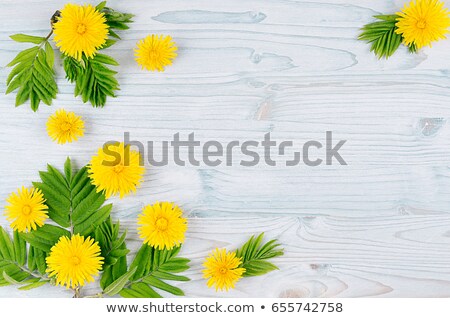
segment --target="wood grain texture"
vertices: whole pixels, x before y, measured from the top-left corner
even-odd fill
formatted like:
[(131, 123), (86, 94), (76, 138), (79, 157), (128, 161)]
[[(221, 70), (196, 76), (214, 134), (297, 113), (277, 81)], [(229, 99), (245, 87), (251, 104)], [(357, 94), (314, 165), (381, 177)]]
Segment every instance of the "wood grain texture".
[[(144, 205), (155, 201), (169, 200), (178, 203), (190, 218), (189, 236), (182, 254), (193, 258), (192, 283), (182, 285), (188, 296), (215, 296), (215, 292), (206, 288), (199, 272), (202, 259), (216, 246), (236, 247), (251, 234), (263, 231), (278, 238), (286, 247), (286, 256), (276, 261), (281, 270), (262, 277), (243, 280), (235, 291), (218, 296), (343, 297), (377, 296), (386, 297), (450, 297), (450, 169), (450, 130), (447, 120), (450, 114), (450, 41), (443, 41), (412, 56), (402, 47), (392, 59), (379, 61), (370, 53), (367, 45), (356, 40), (360, 26), (371, 21), (374, 14), (396, 12), (405, 2), (400, 0), (336, 0), (286, 1), (282, 0), (176, 1), (109, 1), (110, 7), (137, 14), (131, 29), (122, 33), (123, 40), (107, 51), (120, 62), (118, 77), (121, 87), (118, 98), (109, 100), (104, 109), (94, 109), (73, 97), (73, 86), (64, 80), (62, 70), (58, 68), (59, 96), (52, 107), (42, 106), (38, 113), (32, 113), (27, 105), (14, 109), (14, 95), (3, 96), (8, 69), (4, 67), (25, 45), (14, 43), (7, 36), (19, 32), (46, 35), (48, 19), (61, 5), (60, 1), (21, 0), (17, 1), (1, 0), (0, 23), (0, 124), (0, 203), (19, 186), (31, 184), (48, 162), (61, 167), (66, 156), (71, 156), (78, 166), (84, 165), (105, 141), (122, 139), (126, 130), (134, 140), (154, 141), (157, 146), (178, 132), (185, 137), (194, 131), (199, 141), (261, 140), (268, 131), (276, 141), (292, 140), (299, 145), (311, 139), (324, 141), (325, 131), (332, 131), (336, 139), (347, 139), (341, 153), (349, 165), (285, 167), (281, 162), (275, 168), (263, 164), (249, 168), (238, 166), (243, 156), (235, 155), (232, 167), (185, 166), (148, 167), (143, 184), (137, 193), (122, 200), (114, 198), (114, 216), (130, 227), (132, 243), (137, 245), (134, 220)], [(163, 73), (142, 72), (134, 61), (132, 48), (139, 39), (150, 33), (170, 34), (179, 46), (178, 59)], [(75, 111), (86, 119), (86, 135), (79, 142), (62, 146), (52, 143), (44, 131), (47, 117), (60, 107)], [(0, 289), (0, 296), (67, 296), (62, 289), (46, 288), (21, 294), (9, 287)], [(0, 215), (0, 224), (6, 225), (5, 219)]]

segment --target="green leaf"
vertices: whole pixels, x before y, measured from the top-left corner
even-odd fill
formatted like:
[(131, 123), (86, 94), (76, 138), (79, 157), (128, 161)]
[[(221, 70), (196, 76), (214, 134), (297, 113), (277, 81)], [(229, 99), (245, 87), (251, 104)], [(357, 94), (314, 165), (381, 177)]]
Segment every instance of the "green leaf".
[(40, 281), (29, 284), (23, 286), (18, 288), (20, 290), (29, 290), (40, 287), (50, 282), (48, 281), (44, 280), (46, 281)]
[(143, 243), (130, 266), (130, 269), (135, 269), (135, 272), (130, 279), (132, 282), (126, 285), (124, 289), (119, 293), (123, 297), (162, 297), (155, 289), (160, 290), (179, 296), (184, 295), (183, 291), (179, 288), (171, 285), (163, 280), (184, 281), (188, 281), (189, 278), (182, 276), (172, 274), (187, 270), (189, 268), (188, 264), (190, 260), (185, 258), (177, 257), (180, 250), (181, 246), (168, 250), (160, 250)]
[(113, 296), (119, 293), (125, 286), (129, 281), (136, 271), (135, 267), (128, 272), (121, 276), (111, 284), (103, 290), (103, 293), (110, 296)]
[(18, 231), (14, 231), (13, 236), (15, 259), (19, 266), (24, 266), (26, 262), (27, 254), (26, 241), (20, 236)]
[(101, 254), (105, 259), (102, 276), (100, 282), (100, 286), (105, 289), (116, 280), (127, 272), (127, 263), (126, 256), (129, 251), (126, 247), (125, 240), (126, 236), (126, 232), (119, 236), (120, 228), (119, 222), (113, 224), (110, 217), (96, 228), (93, 235), (95, 239), (99, 244), (101, 249)]
[(121, 296), (127, 298), (162, 298), (162, 296), (149, 286), (145, 283), (139, 282), (140, 283), (135, 283), (130, 286), (130, 288), (123, 289), (120, 293)]
[(176, 275), (169, 273), (161, 271), (155, 271), (154, 273), (153, 271), (153, 276), (158, 278), (166, 280), (181, 281), (189, 281), (191, 280), (187, 277), (179, 275)]
[(48, 224), (44, 224), (43, 226), (35, 230), (31, 231), (27, 233), (21, 233), (20, 235), (31, 245), (45, 252), (50, 252), (51, 247), (53, 247), (59, 240), (60, 236), (65, 236), (70, 237), (71, 235), (69, 231), (60, 227)]
[(99, 54), (96, 54), (96, 58), (91, 62), (95, 63), (100, 64), (105, 64), (117, 66), (120, 64), (112, 58), (106, 55), (97, 53)]
[(265, 274), (278, 268), (278, 267), (266, 260), (281, 256), (284, 254), (283, 250), (278, 248), (280, 246), (276, 240), (272, 240), (262, 245), (264, 234), (263, 232), (256, 237), (252, 236), (241, 248), (236, 251), (236, 257), (241, 258), (242, 263), (239, 267), (247, 269), (242, 276), (257, 276)]
[(257, 276), (262, 275), (274, 270), (278, 270), (278, 267), (269, 262), (268, 261), (255, 259), (256, 260), (251, 260), (245, 263), (245, 268), (246, 270), (243, 276), (247, 276), (248, 277), (253, 276)]
[[(36, 265), (36, 267), (39, 273), (43, 275), (46, 273), (46, 267), (47, 269), (46, 261), (47, 253), (42, 250), (35, 248), (34, 251), (34, 257), (35, 257), (34, 261)], [(31, 245), (30, 249), (32, 247)]]
[(396, 34), (396, 24), (399, 16), (395, 15), (378, 15), (374, 17), (379, 20), (381, 20), (365, 25), (362, 29), (362, 31), (358, 38), (360, 40), (365, 41), (371, 44), (371, 50), (379, 59), (383, 58), (388, 58), (393, 55), (400, 45), (403, 39), (401, 34)]
[(119, 90), (119, 84), (115, 76), (117, 72), (107, 67), (106, 65), (119, 65), (116, 61), (110, 57), (103, 54), (96, 54), (94, 57), (89, 59), (84, 56), (81, 63), (68, 56), (64, 56), (64, 67), (66, 72), (66, 76), (70, 81), (75, 82), (74, 96), (81, 96), (84, 103), (89, 102), (95, 107), (102, 107), (105, 105), (107, 97), (115, 97), (115, 91)]
[(45, 47), (46, 61), (47, 65), (53, 68), (54, 62), (54, 51), (52, 47), (48, 41), (45, 42)]
[(103, 1), (99, 3), (95, 8), (96, 10), (101, 11), (106, 5), (107, 1)]
[(7, 63), (7, 67), (10, 67), (15, 65), (19, 63), (29, 61), (31, 66), (33, 61), (33, 60), (37, 54), (40, 48), (39, 46), (35, 46), (28, 49), (26, 49), (22, 51), (8, 64)]
[(24, 42), (29, 43), (40, 44), (45, 41), (46, 41), (46, 38), (44, 37), (33, 36), (29, 35), (21, 34), (14, 34), (16, 35), (11, 35), (10, 38), (17, 42)]
[[(80, 169), (77, 173), (73, 173), (73, 168), (70, 159), (67, 157), (64, 167), (64, 175), (57, 169), (50, 165), (47, 166), (47, 171), (40, 171), (41, 182), (34, 182), (33, 185), (42, 191), (48, 207), (48, 216), (59, 225), (65, 228), (72, 227), (73, 233), (85, 236), (92, 234), (96, 228), (109, 217), (112, 208), (112, 204), (104, 205), (105, 197), (102, 192), (97, 192), (96, 187), (91, 182), (86, 166)], [(40, 244), (40, 249), (44, 247), (37, 241), (29, 241), (31, 245)]]
[(172, 286), (153, 276), (148, 276), (142, 279), (143, 282), (153, 287), (160, 289), (177, 296), (184, 296), (184, 292), (180, 289), (176, 287)]
[(113, 30), (124, 30), (129, 29), (129, 28), (128, 24), (133, 23), (132, 19), (134, 15), (127, 13), (123, 13), (119, 12), (107, 7), (103, 6), (103, 8), (98, 10), (101, 10), (104, 14), (104, 15), (107, 21), (106, 23), (108, 24), (109, 28), (109, 34), (110, 36), (115, 38), (120, 39), (120, 36)]
[[(116, 40), (108, 39), (107, 39), (101, 48), (102, 50), (110, 47), (116, 43), (117, 42)], [(114, 32), (110, 30), (110, 35)]]
[(67, 181), (69, 186), (71, 185), (72, 177), (72, 168), (71, 161), (69, 157), (68, 156), (65, 162), (64, 167), (65, 178)]
[(418, 53), (418, 49), (416, 44), (414, 43), (410, 44), (408, 47), (408, 51), (413, 54), (416, 53)]
[(2, 259), (14, 261), (15, 260), (15, 256), (13, 244), (7, 232), (1, 227), (0, 228), (0, 256)]
[[(40, 281), (47, 282), (48, 280), (44, 278), (42, 279), (31, 275), (38, 275), (34, 273), (37, 268), (35, 264), (39, 257), (39, 255), (31, 245), (27, 256), (27, 246), (25, 241), (21, 237), (20, 235), (16, 230), (13, 234), (13, 240), (11, 240), (7, 232), (1, 227), (0, 228), (0, 286), (15, 285), (22, 285), (26, 284), (38, 287), (36, 284)], [(46, 270), (45, 257), (44, 259), (44, 267), (42, 275), (44, 275)], [(28, 268), (26, 268), (26, 261), (28, 258)]]
[(15, 107), (20, 106), (30, 99), (30, 104), (33, 111), (37, 111), (41, 101), (50, 106), (52, 101), (56, 96), (58, 90), (55, 79), (55, 73), (53, 69), (54, 59), (54, 53), (50, 44), (43, 38), (19, 34), (11, 37), (18, 42), (26, 42), (39, 43), (40, 45), (24, 50), (17, 55), (7, 66), (15, 66), (7, 78), (7, 84), (6, 95), (17, 90)]
[(6, 272), (7, 271), (3, 271), (2, 276), (3, 274), (3, 278), (10, 284), (15, 285), (20, 285), (20, 282), (9, 276)]

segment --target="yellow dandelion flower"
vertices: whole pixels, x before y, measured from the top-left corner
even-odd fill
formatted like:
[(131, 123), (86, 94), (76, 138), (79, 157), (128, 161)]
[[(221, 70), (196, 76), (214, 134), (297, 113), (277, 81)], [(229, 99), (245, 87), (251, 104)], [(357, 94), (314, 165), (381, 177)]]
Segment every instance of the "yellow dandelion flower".
[(444, 3), (437, 0), (413, 0), (400, 12), (396, 14), (400, 16), (398, 19), (396, 33), (403, 35), (405, 45), (415, 45), (419, 49), (425, 46), (431, 46), (431, 43), (446, 38), (445, 34), (447, 33), (450, 26), (450, 22), (449, 11), (444, 7)]
[(6, 201), (10, 204), (5, 207), (6, 211), (5, 213), (7, 220), (11, 222), (11, 228), (20, 232), (25, 232), (35, 230), (39, 227), (43, 226), (46, 219), (48, 218), (47, 213), (48, 207), (44, 204), (45, 200), (40, 189), (28, 188), (23, 187), (17, 190), (17, 193), (12, 193)]
[(78, 60), (82, 59), (83, 53), (86, 57), (91, 58), (96, 54), (97, 50), (103, 46), (106, 42), (108, 34), (108, 27), (104, 14), (98, 11), (91, 5), (86, 5), (66, 4), (60, 12), (60, 16), (57, 21), (53, 26), (55, 36), (54, 39), (61, 52)]
[(67, 112), (63, 109), (58, 109), (54, 115), (50, 116), (47, 122), (47, 130), (49, 137), (50, 137), (59, 144), (71, 143), (71, 142), (76, 140), (84, 134), (84, 123), (81, 117), (74, 114), (74, 112)]
[(156, 203), (153, 205), (148, 205), (143, 208), (143, 212), (138, 217), (138, 224), (143, 225), (138, 228), (139, 235), (144, 241), (144, 242), (153, 247), (160, 249), (170, 249), (183, 243), (185, 238), (185, 233), (187, 229), (187, 220), (182, 215), (182, 211), (178, 206), (168, 202)]
[(120, 194), (120, 199), (131, 192), (135, 192), (143, 177), (145, 169), (141, 164), (141, 156), (139, 152), (131, 150), (129, 145), (123, 143), (107, 144), (98, 150), (97, 155), (92, 158), (89, 166), (88, 171), (92, 184), (96, 186), (98, 191), (105, 191), (106, 198), (112, 195)]
[(239, 268), (242, 262), (240, 258), (237, 258), (235, 252), (227, 252), (226, 249), (219, 249), (217, 248), (207, 257), (203, 265), (205, 268), (203, 271), (205, 279), (208, 279), (207, 284), (208, 287), (215, 285), (216, 291), (225, 289), (227, 291), (231, 288), (235, 288), (235, 283), (241, 278), (245, 271), (245, 268)]
[(138, 64), (144, 69), (144, 68), (150, 71), (164, 71), (164, 67), (172, 64), (172, 60), (176, 57), (177, 46), (172, 40), (171, 36), (167, 36), (159, 35), (152, 34), (141, 40), (137, 43), (137, 47), (135, 50), (135, 59)]
[(56, 284), (72, 288), (85, 285), (86, 282), (93, 282), (99, 271), (101, 270), (104, 258), (100, 256), (101, 251), (97, 241), (89, 237), (85, 239), (78, 234), (69, 238), (63, 235), (59, 240), (51, 249), (49, 256), (46, 258), (47, 268), (46, 272), (49, 273), (49, 277), (56, 276)]

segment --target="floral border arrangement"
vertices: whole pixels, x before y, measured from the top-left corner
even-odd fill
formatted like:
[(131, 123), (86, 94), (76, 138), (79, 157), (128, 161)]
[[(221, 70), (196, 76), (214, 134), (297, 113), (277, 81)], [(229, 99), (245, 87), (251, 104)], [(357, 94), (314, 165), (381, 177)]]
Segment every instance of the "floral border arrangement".
[[(131, 166), (124, 166), (122, 162), (111, 165), (97, 165), (103, 157), (102, 148), (88, 165), (76, 171), (68, 157), (61, 172), (51, 165), (39, 173), (41, 181), (33, 183), (32, 189), (23, 187), (9, 196), (5, 214), (13, 230), (12, 240), (4, 228), (0, 227), (0, 286), (17, 285), (20, 290), (27, 290), (45, 285), (61, 285), (73, 290), (75, 297), (101, 297), (114, 296), (148, 298), (162, 297), (163, 292), (177, 296), (184, 296), (184, 291), (173, 285), (172, 281), (189, 282), (189, 277), (180, 274), (189, 269), (189, 259), (178, 256), (184, 242), (188, 223), (180, 208), (173, 203), (163, 202), (145, 206), (138, 218), (138, 233), (143, 242), (129, 265), (127, 258), (129, 251), (126, 244), (127, 233), (121, 227), (119, 222), (113, 222), (111, 214), (113, 206), (106, 202), (108, 197), (118, 194), (122, 197), (134, 191), (142, 176), (144, 170), (135, 170), (139, 163), (132, 158), (139, 159), (139, 154), (120, 143), (115, 150), (130, 151)], [(278, 268), (268, 260), (284, 254), (276, 240), (271, 240), (263, 244), (263, 233), (251, 238), (240, 248), (230, 253), (223, 249), (216, 249), (205, 260), (203, 273), (209, 287), (215, 287), (216, 291), (231, 289), (243, 276), (260, 276)], [(100, 274), (101, 293), (93, 295), (82, 295), (82, 287), (93, 280)], [(139, 176), (130, 181), (132, 175)]]

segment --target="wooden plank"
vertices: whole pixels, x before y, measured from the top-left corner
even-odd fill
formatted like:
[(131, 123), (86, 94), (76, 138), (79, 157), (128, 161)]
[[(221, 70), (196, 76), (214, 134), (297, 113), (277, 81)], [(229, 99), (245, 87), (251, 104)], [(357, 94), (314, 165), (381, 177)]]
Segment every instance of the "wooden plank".
[[(192, 259), (192, 268), (186, 273), (193, 281), (176, 284), (192, 297), (343, 297), (449, 297), (450, 275), (449, 263), (450, 259), (448, 229), (450, 225), (450, 218), (446, 216), (418, 216), (404, 215), (395, 217), (365, 217), (355, 218), (314, 216), (306, 217), (201, 219), (197, 218), (189, 219), (187, 237), (181, 255)], [(281, 269), (261, 277), (247, 278), (238, 283), (236, 289), (227, 293), (217, 293), (212, 289), (207, 288), (201, 274), (202, 264), (207, 254), (216, 247), (231, 249), (236, 248), (252, 235), (265, 231), (267, 238), (277, 238), (285, 246), (285, 256), (274, 261)], [(14, 287), (0, 289), (4, 295), (23, 296), (70, 296), (70, 292), (61, 288), (49, 287), (24, 293), (16, 291)], [(135, 219), (121, 219), (121, 224), (129, 230), (129, 246), (134, 252), (142, 242), (137, 238)], [(87, 295), (99, 291), (93, 283), (84, 288)]]

